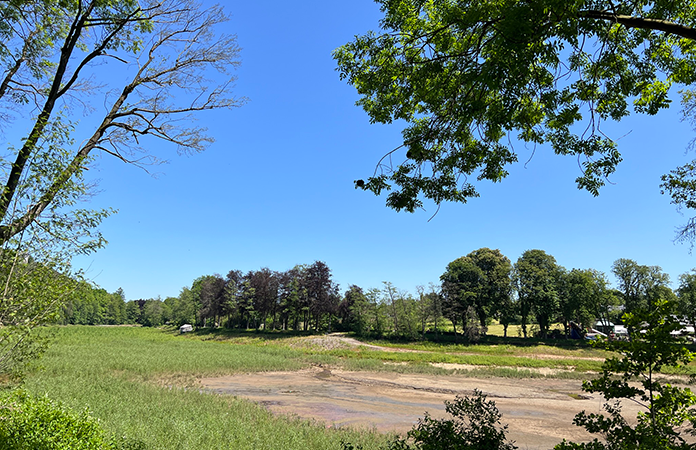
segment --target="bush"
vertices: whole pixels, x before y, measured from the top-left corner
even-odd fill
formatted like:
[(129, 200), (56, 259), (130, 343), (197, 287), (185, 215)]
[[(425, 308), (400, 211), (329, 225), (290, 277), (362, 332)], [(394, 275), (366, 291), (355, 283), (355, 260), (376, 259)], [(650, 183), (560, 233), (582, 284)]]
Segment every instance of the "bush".
[[(457, 396), (453, 402), (445, 401), (445, 410), (453, 419), (434, 419), (426, 412), (424, 417), (409, 431), (405, 439), (399, 437), (395, 440), (390, 442), (387, 448), (381, 450), (516, 450), (514, 443), (507, 440), (507, 425), (501, 426), (500, 422), (501, 414), (493, 401), (486, 400), (486, 396), (481, 391), (475, 390), (473, 396), (469, 397)], [(356, 446), (348, 442), (342, 442), (342, 450), (364, 450), (362, 446)]]
[(0, 450), (144, 450), (144, 445), (140, 442), (123, 439), (111, 439), (102, 428), (97, 420), (91, 417), (86, 410), (76, 414), (46, 397), (33, 397), (23, 391), (17, 390), (0, 398)]
[(393, 442), (391, 449), (396, 450), (409, 450), (414, 448), (420, 450), (512, 450), (517, 449), (513, 442), (507, 442), (507, 425), (501, 426), (500, 421), (501, 415), (494, 402), (486, 400), (486, 396), (476, 389), (473, 396), (469, 397), (457, 396), (453, 402), (445, 401), (445, 410), (453, 419), (434, 419), (426, 413), (424, 418), (420, 420), (407, 435), (415, 445), (410, 445), (404, 440)]

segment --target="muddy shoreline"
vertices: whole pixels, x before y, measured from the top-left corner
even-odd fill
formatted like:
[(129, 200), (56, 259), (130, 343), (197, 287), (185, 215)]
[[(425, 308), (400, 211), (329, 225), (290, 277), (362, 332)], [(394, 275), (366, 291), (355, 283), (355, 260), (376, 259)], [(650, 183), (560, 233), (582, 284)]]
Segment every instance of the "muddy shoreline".
[[(406, 433), (426, 411), (433, 417), (445, 417), (444, 400), (451, 400), (457, 395), (470, 395), (477, 388), (494, 401), (503, 415), (502, 422), (508, 425), (508, 435), (520, 449), (549, 449), (562, 440), (586, 441), (593, 437), (572, 423), (573, 418), (579, 411), (602, 412), (603, 398), (582, 392), (580, 380), (487, 378), (483, 379), (461, 377), (454, 375), (447, 376), (391, 373), (354, 372), (321, 368), (314, 368), (295, 372), (267, 372), (200, 379), (201, 384), (205, 389), (220, 394), (241, 397), (260, 403), (274, 413), (292, 415), (324, 422), (329, 427), (347, 427), (370, 428), (383, 432)], [(628, 417), (634, 417), (639, 407), (630, 403), (623, 406)]]

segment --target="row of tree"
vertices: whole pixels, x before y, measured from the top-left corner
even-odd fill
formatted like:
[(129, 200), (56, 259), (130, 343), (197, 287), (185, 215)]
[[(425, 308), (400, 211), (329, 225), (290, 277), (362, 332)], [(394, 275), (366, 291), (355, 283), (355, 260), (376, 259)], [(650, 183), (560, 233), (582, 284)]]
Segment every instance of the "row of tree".
[[(455, 324), (461, 323), (464, 328), (477, 326), (484, 327), (495, 317), (505, 328), (512, 323), (520, 323), (525, 338), (528, 333), (528, 325), (534, 321), (538, 325), (540, 336), (547, 337), (552, 323), (561, 322), (568, 336), (570, 321), (585, 327), (591, 326), (598, 320), (605, 322), (620, 322), (623, 314), (645, 308), (652, 298), (678, 300), (680, 314), (690, 323), (696, 325), (696, 272), (686, 273), (680, 276), (680, 284), (676, 293), (671, 290), (669, 276), (658, 266), (646, 266), (629, 259), (617, 259), (611, 269), (618, 282), (618, 289), (611, 288), (605, 274), (593, 269), (567, 269), (557, 264), (555, 258), (542, 250), (526, 250), (514, 264), (498, 250), (482, 248), (450, 263), (441, 278), (442, 284), (441, 294), (444, 315)], [(472, 315), (478, 319), (478, 325), (471, 322)]]
[(147, 326), (157, 326), (167, 323), (180, 325), (188, 322), (200, 326), (218, 326), (252, 328), (295, 329), (330, 329), (340, 302), (338, 286), (332, 279), (330, 270), (325, 263), (318, 261), (311, 265), (298, 265), (285, 272), (278, 272), (265, 268), (245, 274), (238, 270), (232, 270), (224, 277), (217, 275), (208, 275), (197, 278), (190, 287), (183, 288), (179, 296), (160, 299), (137, 300), (126, 302), (122, 291), (111, 294), (102, 289), (91, 288), (87, 283), (81, 283), (64, 305), (61, 321), (65, 324), (106, 324), (137, 323)]
[(682, 274), (677, 292), (671, 291), (669, 276), (658, 267), (641, 265), (630, 259), (617, 259), (611, 269), (618, 282), (617, 289), (611, 288), (606, 274), (593, 269), (567, 269), (557, 264), (555, 258), (542, 250), (527, 250), (514, 264), (498, 250), (481, 248), (449, 263), (440, 279), (440, 285), (418, 286), (416, 296), (385, 281), (382, 287), (367, 290), (351, 284), (342, 296), (328, 266), (320, 261), (279, 272), (265, 268), (245, 273), (232, 269), (226, 276), (208, 275), (199, 277), (174, 298), (126, 301), (122, 291), (111, 294), (82, 282), (64, 306), (62, 320), (65, 324), (107, 324), (136, 323), (148, 326), (193, 324), (200, 326), (288, 330), (350, 330), (361, 334), (398, 336), (415, 339), (429, 331), (439, 334), (445, 321), (449, 322), (456, 332), (475, 340), (495, 318), (503, 326), (506, 335), (509, 324), (520, 324), (524, 337), (532, 333), (530, 326), (534, 325), (541, 337), (548, 337), (552, 323), (561, 322), (568, 336), (571, 322), (590, 328), (596, 321), (619, 322), (623, 313), (638, 310), (656, 298), (677, 300), (683, 317), (696, 327), (696, 271)]

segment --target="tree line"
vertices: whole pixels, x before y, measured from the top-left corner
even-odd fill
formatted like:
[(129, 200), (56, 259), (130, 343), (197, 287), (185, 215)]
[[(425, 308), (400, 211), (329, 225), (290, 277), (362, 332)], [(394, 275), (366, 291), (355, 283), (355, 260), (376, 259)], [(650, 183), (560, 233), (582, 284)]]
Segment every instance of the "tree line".
[[(175, 297), (126, 301), (122, 289), (112, 294), (82, 282), (63, 307), (61, 321), (65, 324), (138, 324), (149, 326), (194, 324), (199, 327), (311, 331), (352, 331), (362, 335), (399, 337), (413, 339), (454, 329), (454, 335), (476, 340), (494, 320), (502, 325), (506, 336), (509, 324), (519, 324), (523, 336), (556, 337), (569, 336), (571, 321), (583, 328), (592, 327), (596, 321), (620, 323), (624, 313), (638, 310), (657, 298), (678, 301), (680, 315), (691, 325), (696, 326), (696, 270), (682, 274), (675, 292), (670, 287), (670, 277), (658, 266), (641, 265), (630, 259), (617, 259), (610, 268), (617, 281), (616, 288), (611, 287), (606, 274), (594, 269), (567, 269), (557, 263), (554, 257), (539, 249), (525, 251), (514, 264), (498, 250), (481, 248), (449, 263), (437, 284), (431, 282), (428, 287), (418, 286), (415, 295), (386, 282), (379, 288), (364, 289), (352, 284), (341, 294), (329, 267), (322, 261), (297, 266), (282, 272), (263, 268), (246, 272), (231, 270), (224, 276), (217, 274), (198, 277)], [(550, 330), (553, 323), (563, 323), (564, 331)]]
[(596, 321), (622, 323), (623, 314), (643, 310), (658, 299), (674, 301), (678, 304), (678, 314), (693, 327), (696, 323), (696, 271), (684, 273), (679, 278), (679, 285), (675, 292), (670, 287), (670, 277), (658, 266), (642, 265), (631, 259), (621, 258), (613, 262), (611, 270), (617, 281), (616, 289), (611, 287), (606, 274), (594, 269), (568, 269), (558, 264), (555, 258), (541, 249), (526, 250), (514, 264), (498, 250), (481, 248), (451, 262), (441, 277), (441, 290), (443, 313), (455, 326), (460, 323), (465, 333), (485, 332), (485, 328), (494, 317), (503, 325), (505, 335), (509, 324), (519, 324), (524, 338), (530, 334), (530, 325), (534, 324), (538, 335), (543, 338), (550, 337), (552, 323), (562, 323), (566, 338), (570, 333), (570, 323), (574, 322), (583, 328), (593, 327)]

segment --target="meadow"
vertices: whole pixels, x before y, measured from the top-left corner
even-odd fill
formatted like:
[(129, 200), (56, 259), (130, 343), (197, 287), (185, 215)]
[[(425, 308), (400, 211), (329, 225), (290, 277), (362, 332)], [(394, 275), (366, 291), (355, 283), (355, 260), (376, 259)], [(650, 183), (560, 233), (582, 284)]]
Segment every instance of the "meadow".
[[(211, 331), (180, 335), (174, 330), (119, 326), (115, 327), (68, 326), (55, 328), (54, 343), (25, 381), (25, 389), (37, 395), (45, 394), (78, 411), (88, 408), (108, 432), (144, 442), (149, 449), (168, 449), (182, 447), (201, 449), (340, 449), (342, 440), (368, 448), (377, 448), (390, 438), (370, 430), (328, 429), (325, 424), (287, 416), (274, 416), (261, 406), (239, 398), (212, 394), (200, 389), (197, 378), (268, 371), (294, 371), (315, 366), (332, 367), (350, 370), (388, 371), (469, 376), (537, 377), (541, 376), (587, 378), (587, 371), (597, 371), (606, 353), (588, 347), (585, 343), (550, 345), (539, 342), (516, 345), (517, 339), (504, 340), (494, 336), (487, 343), (476, 345), (429, 342), (414, 343), (366, 342), (364, 346), (325, 346), (325, 337), (270, 333)], [(535, 369), (563, 369), (558, 374), (540, 375)], [(469, 366), (467, 370), (443, 368), (443, 364)], [(686, 371), (696, 373), (691, 365)]]
[(26, 379), (25, 388), (32, 393), (40, 395), (46, 394), (76, 410), (88, 408), (109, 432), (144, 442), (148, 449), (194, 448), (199, 449), (321, 449), (340, 448), (341, 439), (369, 447), (377, 447), (386, 438), (375, 433), (345, 430), (327, 430), (325, 425), (297, 419), (274, 416), (263, 408), (248, 401), (204, 393), (192, 384), (194, 377), (262, 371), (295, 370), (310, 365), (313, 359), (302, 352), (276, 346), (252, 345), (238, 345), (189, 339), (156, 329), (133, 327), (62, 327), (56, 330), (55, 342), (40, 363), (41, 367)]

